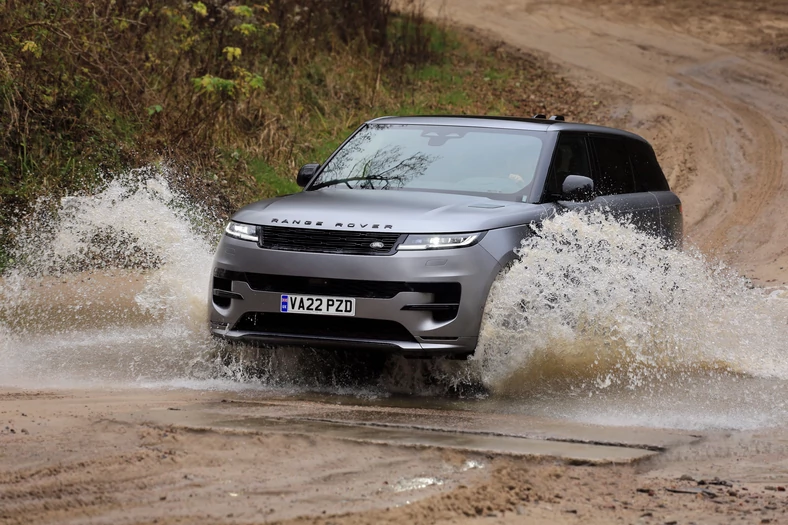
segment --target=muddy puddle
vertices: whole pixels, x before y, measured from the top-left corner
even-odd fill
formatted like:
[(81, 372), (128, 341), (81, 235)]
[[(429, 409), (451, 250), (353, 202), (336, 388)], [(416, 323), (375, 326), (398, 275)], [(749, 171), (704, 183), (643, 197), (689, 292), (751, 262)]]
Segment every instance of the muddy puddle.
[(785, 425), (788, 416), (788, 302), (782, 289), (758, 289), (726, 266), (710, 261), (690, 247), (683, 252), (664, 250), (658, 242), (606, 218), (604, 214), (560, 216), (523, 243), (520, 261), (500, 282), (491, 296), (479, 351), (470, 361), (426, 360), (290, 349), (263, 350), (222, 346), (209, 338), (205, 324), (212, 251), (223, 225), (170, 188), (160, 172), (144, 171), (110, 182), (100, 194), (66, 199), (53, 208), (49, 202), (17, 232), (16, 265), (0, 280), (0, 384), (5, 386), (78, 388), (111, 386), (231, 391), (252, 398), (320, 399), (337, 405), (378, 403), (389, 406), (513, 414), (601, 425), (704, 429), (753, 429)]

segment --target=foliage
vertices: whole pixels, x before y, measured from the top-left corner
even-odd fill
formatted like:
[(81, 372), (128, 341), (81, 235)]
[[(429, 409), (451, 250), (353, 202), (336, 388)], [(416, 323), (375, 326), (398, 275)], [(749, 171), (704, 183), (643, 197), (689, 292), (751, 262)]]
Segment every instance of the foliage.
[(212, 199), (222, 193), (228, 210), (250, 200), (296, 189), (293, 182), (298, 165), (324, 159), (343, 137), (365, 119), (382, 114), (423, 113), (494, 113), (529, 114), (549, 109), (587, 117), (586, 102), (569, 84), (561, 83), (535, 59), (426, 22), (415, 1), (405, 2), (405, 10), (393, 13), (390, 0), (317, 0), (252, 2), (248, 0), (51, 0), (44, 2), (5, 0), (0, 9), (0, 236), (15, 210), (42, 195), (61, 195), (87, 189), (119, 170), (164, 160), (197, 175), (189, 190)]
[[(54, 0), (47, 2), (7, 1), (0, 3), (0, 110), (3, 133), (0, 137), (0, 193), (6, 210), (40, 195), (78, 190), (97, 182), (96, 174), (165, 157), (210, 172), (222, 171), (221, 151), (241, 149), (273, 166), (292, 168), (295, 151), (291, 139), (305, 136), (315, 105), (325, 108), (329, 103), (320, 89), (347, 91), (354, 85), (319, 86), (319, 82), (331, 81), (324, 71), (306, 76), (317, 83), (310, 86), (282, 85), (305, 69), (315, 73), (310, 58), (321, 56), (327, 69), (341, 63), (345, 56), (354, 56), (353, 67), (365, 67), (379, 56), (382, 65), (424, 61), (429, 57), (397, 56), (402, 52), (388, 44), (391, 10), (388, 0), (305, 0), (296, 4), (282, 0), (272, 0), (267, 3), (220, 0), (185, 2), (178, 0)], [(242, 173), (221, 173), (232, 180), (246, 176)], [(308, 100), (301, 104), (302, 89)]]

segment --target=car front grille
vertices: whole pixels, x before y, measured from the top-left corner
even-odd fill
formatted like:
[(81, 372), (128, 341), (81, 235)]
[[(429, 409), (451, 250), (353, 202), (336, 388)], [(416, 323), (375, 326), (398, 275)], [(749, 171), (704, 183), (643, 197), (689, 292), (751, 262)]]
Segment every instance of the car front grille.
[(413, 335), (403, 326), (395, 321), (349, 317), (321, 316), (323, 315), (248, 312), (242, 316), (234, 326), (234, 330), (258, 332), (284, 336), (305, 337), (356, 339), (360, 340), (383, 341), (415, 342)]
[(276, 250), (357, 255), (390, 255), (394, 253), (395, 246), (402, 235), (397, 233), (373, 231), (367, 232), (328, 230), (271, 226), (261, 226), (258, 245), (262, 248)]

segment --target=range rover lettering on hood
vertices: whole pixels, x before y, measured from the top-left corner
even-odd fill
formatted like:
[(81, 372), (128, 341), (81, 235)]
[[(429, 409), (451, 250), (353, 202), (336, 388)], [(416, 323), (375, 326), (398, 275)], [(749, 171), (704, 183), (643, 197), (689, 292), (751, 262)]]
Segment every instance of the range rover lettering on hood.
[[(380, 229), (389, 230), (393, 229), (393, 225), (372, 223), (348, 223), (336, 222), (333, 227), (338, 228), (352, 228), (375, 229)], [(321, 221), (273, 218), (269, 221), (273, 224), (288, 225), (323, 226), (325, 222)]]

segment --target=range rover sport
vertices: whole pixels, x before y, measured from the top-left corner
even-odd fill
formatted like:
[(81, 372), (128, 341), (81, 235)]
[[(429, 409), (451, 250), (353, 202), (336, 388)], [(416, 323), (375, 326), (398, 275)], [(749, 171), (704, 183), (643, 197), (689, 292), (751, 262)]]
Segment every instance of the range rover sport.
[(234, 214), (215, 253), (210, 296), (210, 329), (214, 336), (233, 341), (273, 345), (355, 348), (417, 356), (447, 355), (468, 356), (476, 348), (485, 302), (494, 279), (516, 256), (514, 250), (532, 230), (530, 226), (566, 210), (602, 208), (677, 246), (681, 243), (683, 225), (680, 200), (670, 189), (650, 145), (642, 137), (620, 130), (538, 116), (534, 118), (474, 117), (383, 117), (364, 123), (322, 164), (309, 164), (300, 169), (297, 180), (303, 192), (252, 203)]

